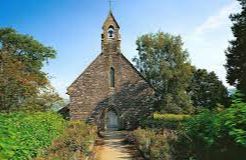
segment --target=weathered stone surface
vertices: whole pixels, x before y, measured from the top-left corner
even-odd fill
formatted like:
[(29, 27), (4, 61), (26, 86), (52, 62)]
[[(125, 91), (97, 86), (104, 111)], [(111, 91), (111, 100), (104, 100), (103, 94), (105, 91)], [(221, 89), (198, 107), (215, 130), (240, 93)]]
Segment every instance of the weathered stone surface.
[[(118, 116), (121, 129), (131, 129), (136, 127), (140, 116), (149, 115), (152, 111), (151, 105), (153, 102), (154, 90), (144, 79), (141, 75), (134, 67), (124, 56), (120, 51), (120, 41), (119, 26), (111, 12), (110, 13), (103, 26), (102, 43), (102, 52), (72, 84), (68, 89), (68, 93), (70, 96), (70, 102), (69, 106), (70, 116), (71, 119), (81, 119), (93, 122), (100, 127), (105, 126), (105, 113), (110, 110), (115, 112)], [(113, 36), (109, 37), (108, 29), (113, 27)], [(112, 86), (112, 78), (111, 71), (113, 67), (114, 73), (114, 86)]]

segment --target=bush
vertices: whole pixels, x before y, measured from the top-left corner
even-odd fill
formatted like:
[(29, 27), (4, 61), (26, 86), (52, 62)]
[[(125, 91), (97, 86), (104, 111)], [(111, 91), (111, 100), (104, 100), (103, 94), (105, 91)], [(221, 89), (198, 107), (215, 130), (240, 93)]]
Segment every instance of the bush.
[(48, 149), (43, 152), (42, 156), (41, 156), (35, 160), (52, 160), (57, 159), (61, 160), (78, 159), (83, 159), (90, 154), (90, 146), (93, 145), (96, 135), (96, 131), (95, 127), (88, 125), (83, 122), (79, 121), (70, 121), (67, 128), (65, 130), (64, 134), (57, 138), (57, 139), (53, 140), (52, 144)]
[(0, 114), (0, 159), (3, 160), (11, 159), (12, 160), (22, 160), (31, 159), (34, 157), (36, 157), (41, 149), (50, 145), (52, 140), (56, 137), (62, 134), (66, 124), (62, 117), (55, 113), (49, 112), (41, 112), (29, 114), (27, 113), (23, 113), (19, 112), (19, 113), (4, 114)]
[(224, 110), (220, 112), (214, 112), (206, 110), (202, 112), (185, 122), (181, 130), (179, 137), (179, 141), (185, 153), (179, 154), (187, 156), (180, 159), (183, 159), (191, 156), (202, 160), (225, 159), (232, 159), (243, 160), (246, 155), (246, 104), (240, 101), (234, 101), (230, 108)]
[[(150, 159), (160, 159), (164, 160), (169, 159), (181, 160), (188, 159), (211, 160), (219, 160), (217, 159), (230, 160), (235, 159), (240, 160), (244, 160), (246, 156), (246, 103), (244, 103), (239, 99), (235, 99), (229, 108), (221, 110), (202, 110), (197, 115), (191, 116), (184, 115), (162, 114), (155, 113), (153, 116), (147, 119), (143, 120), (141, 124), (145, 129), (139, 129), (133, 132), (136, 138), (139, 149)], [(162, 131), (169, 131), (163, 134)]]
[(191, 117), (190, 115), (178, 114), (165, 114), (155, 113), (152, 115), (153, 116), (146, 119), (143, 119), (140, 123), (141, 127), (145, 128), (160, 129), (166, 128), (171, 129), (176, 129), (181, 123), (185, 121)]
[(172, 151), (173, 147), (172, 145), (176, 140), (176, 134), (173, 132), (163, 132), (162, 134), (154, 132), (154, 131), (147, 129), (138, 129), (134, 131), (133, 134), (136, 139), (136, 143), (138, 148), (147, 159), (154, 160), (168, 160), (172, 159)]
[(232, 106), (218, 115), (219, 120), (221, 125), (221, 133), (224, 133), (224, 136), (227, 136), (231, 138), (234, 143), (238, 145), (246, 148), (246, 103), (241, 102), (237, 102), (237, 103), (232, 104)]
[(190, 115), (182, 114), (166, 114), (154, 113), (153, 116), (153, 118), (157, 120), (172, 121), (174, 122), (181, 121), (185, 120), (191, 117)]

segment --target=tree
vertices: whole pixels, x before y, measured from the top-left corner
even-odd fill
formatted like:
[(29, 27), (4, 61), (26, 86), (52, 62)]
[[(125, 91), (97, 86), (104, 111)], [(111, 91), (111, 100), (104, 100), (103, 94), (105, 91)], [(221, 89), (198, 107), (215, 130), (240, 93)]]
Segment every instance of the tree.
[(177, 113), (187, 113), (192, 111), (192, 105), (189, 97), (186, 90), (189, 85), (190, 80), (192, 75), (192, 67), (188, 60), (188, 52), (183, 49), (183, 44), (180, 36), (175, 36), (161, 32), (154, 34), (147, 34), (139, 37), (136, 43), (137, 44), (138, 56), (132, 60), (136, 63), (136, 67), (142, 74), (154, 87), (160, 95), (161, 99), (161, 106), (160, 110), (164, 112)]
[(50, 47), (45, 46), (30, 36), (17, 33), (14, 29), (8, 28), (2, 28), (0, 31), (0, 110), (8, 111), (12, 109), (15, 109), (23, 103), (28, 97), (32, 97), (38, 94), (41, 88), (47, 85), (49, 81), (46, 74), (41, 70), (45, 62), (52, 58), (55, 58), (56, 53), (54, 49)]
[(214, 72), (207, 72), (207, 70), (203, 69), (199, 69), (194, 71), (189, 89), (189, 93), (194, 106), (199, 109), (200, 108), (204, 108), (211, 109), (215, 108), (218, 104), (224, 105), (224, 106), (228, 105), (228, 93), (226, 88), (223, 84), (218, 78)]
[(21, 109), (25, 111), (48, 111), (52, 110), (53, 111), (57, 111), (62, 108), (66, 106), (67, 103), (65, 102), (63, 98), (61, 98), (57, 92), (55, 90), (50, 84), (45, 85), (47, 86), (41, 88), (39, 93), (36, 95), (26, 98), (25, 102), (21, 104)]
[[(246, 0), (238, 0), (240, 3), (242, 7), (242, 11), (239, 13), (231, 15), (230, 18), (233, 23), (232, 30), (233, 34), (235, 38), (234, 40), (230, 41), (230, 44), (226, 52), (227, 62), (225, 66), (227, 71), (227, 80), (229, 84), (236, 86), (238, 90), (239, 90), (246, 95)], [(245, 99), (246, 101), (246, 96)]]

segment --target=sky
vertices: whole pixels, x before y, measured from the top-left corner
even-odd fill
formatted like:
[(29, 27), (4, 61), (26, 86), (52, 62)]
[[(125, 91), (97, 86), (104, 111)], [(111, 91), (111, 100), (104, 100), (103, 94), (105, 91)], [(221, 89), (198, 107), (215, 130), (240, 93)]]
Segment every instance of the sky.
[[(209, 71), (214, 71), (223, 82), (225, 86), (230, 87), (226, 82), (226, 72), (223, 65), (226, 63), (224, 52), (228, 46), (228, 41), (234, 39), (230, 27), (233, 25), (228, 17), (232, 13), (236, 13), (240, 11), (240, 6), (236, 0), (136, 0), (113, 0), (112, 5), (113, 13), (121, 28), (120, 30), (122, 39), (121, 48), (123, 54), (130, 60), (137, 55), (136, 46), (135, 42), (138, 37), (144, 34), (153, 33), (160, 31), (167, 32), (175, 35), (179, 35), (183, 38), (184, 46), (189, 52), (191, 63), (198, 68), (203, 68)], [(109, 10), (109, 4), (108, 0), (0, 0), (0, 27), (11, 27), (17, 30), (19, 33), (31, 35), (40, 42), (57, 50), (57, 58), (46, 64), (43, 70), (48, 73), (51, 83), (62, 97), (67, 98), (66, 89), (83, 71), (96, 57), (101, 51), (101, 41), (102, 25), (108, 14)]]

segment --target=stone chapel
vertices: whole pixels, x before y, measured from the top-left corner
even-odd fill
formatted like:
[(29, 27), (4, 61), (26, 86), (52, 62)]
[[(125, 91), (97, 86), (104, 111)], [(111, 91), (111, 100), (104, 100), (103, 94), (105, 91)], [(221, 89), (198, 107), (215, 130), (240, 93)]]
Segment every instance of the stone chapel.
[(70, 120), (85, 120), (96, 125), (101, 128), (108, 129), (132, 129), (136, 128), (141, 117), (150, 115), (153, 110), (152, 106), (155, 92), (151, 86), (121, 52), (121, 37), (119, 32), (120, 28), (111, 10), (110, 11), (102, 27), (103, 31), (101, 38), (101, 52), (97, 57), (84, 71), (68, 88), (67, 93), (70, 97), (70, 102), (68, 106)]

